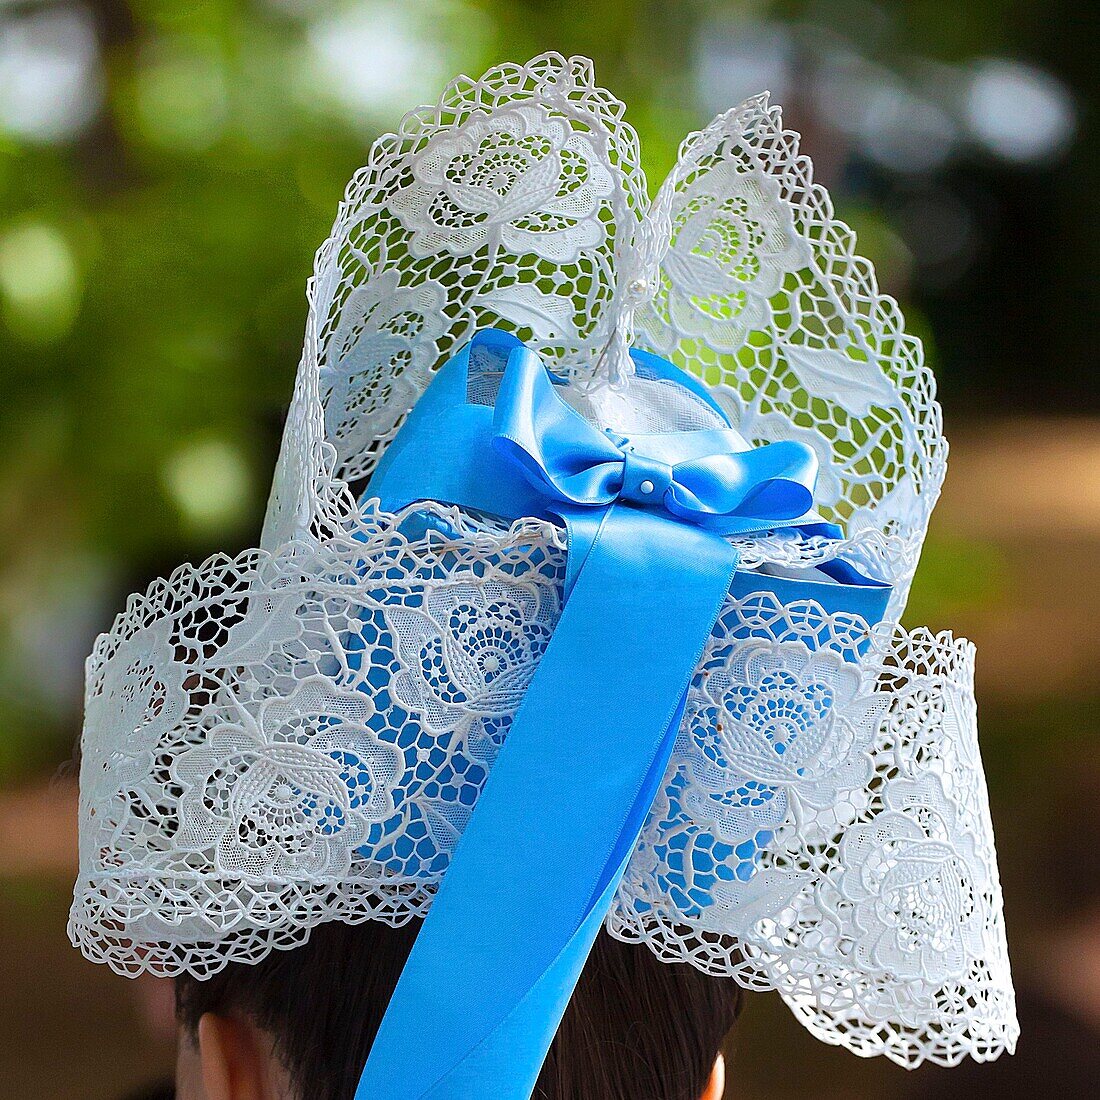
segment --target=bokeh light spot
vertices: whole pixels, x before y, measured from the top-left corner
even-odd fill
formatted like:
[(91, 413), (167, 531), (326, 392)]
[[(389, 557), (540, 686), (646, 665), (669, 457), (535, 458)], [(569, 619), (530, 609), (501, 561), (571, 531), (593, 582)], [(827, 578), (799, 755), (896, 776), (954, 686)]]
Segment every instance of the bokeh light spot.
[(135, 102), (137, 121), (142, 134), (152, 143), (185, 151), (202, 151), (213, 145), (222, 134), (229, 114), (226, 74), (213, 45), (197, 41), (168, 40), (144, 58), (135, 77)]
[(84, 8), (62, 8), (28, 13), (20, 17), (0, 17), (0, 127), (19, 137), (45, 142), (57, 142), (79, 133), (96, 113), (101, 99), (98, 48), (90, 17)]
[(976, 138), (991, 151), (1006, 160), (1021, 163), (1049, 160), (1064, 151), (1072, 140), (1076, 127), (1076, 111), (1069, 91), (1055, 76), (1036, 67), (1007, 59), (987, 59), (974, 66), (966, 102), (967, 121)]
[(9, 228), (0, 238), (0, 294), (5, 322), (12, 332), (24, 340), (33, 343), (47, 343), (60, 337), (69, 331), (79, 309), (81, 289), (80, 272), (70, 244), (57, 228), (41, 221), (27, 221)]
[[(415, 5), (384, 0), (364, 0), (317, 19), (308, 30), (310, 53), (303, 79), (303, 94), (315, 100), (318, 91), (345, 111), (349, 120), (361, 124), (363, 116), (407, 109), (410, 103), (431, 101), (466, 56), (479, 54), (487, 33), (483, 14), (457, 0), (425, 0)], [(444, 33), (444, 28), (463, 25), (461, 41)]]
[(251, 495), (251, 480), (248, 466), (239, 449), (225, 440), (207, 439), (192, 442), (170, 458), (164, 469), (164, 483), (188, 526), (197, 534), (210, 534), (226, 528), (246, 511)]

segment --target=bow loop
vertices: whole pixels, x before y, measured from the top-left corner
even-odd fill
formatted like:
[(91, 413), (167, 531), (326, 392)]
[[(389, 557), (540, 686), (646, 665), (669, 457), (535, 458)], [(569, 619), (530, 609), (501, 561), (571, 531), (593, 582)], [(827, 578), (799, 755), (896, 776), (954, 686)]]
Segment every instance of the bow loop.
[(754, 448), (732, 428), (626, 436), (597, 429), (562, 399), (539, 355), (520, 345), (511, 351), (502, 377), (494, 413), (494, 448), (519, 468), (530, 483), (554, 503), (604, 509), (618, 500), (726, 535), (743, 534), (817, 520), (812, 508), (818, 457), (809, 446), (790, 440)]

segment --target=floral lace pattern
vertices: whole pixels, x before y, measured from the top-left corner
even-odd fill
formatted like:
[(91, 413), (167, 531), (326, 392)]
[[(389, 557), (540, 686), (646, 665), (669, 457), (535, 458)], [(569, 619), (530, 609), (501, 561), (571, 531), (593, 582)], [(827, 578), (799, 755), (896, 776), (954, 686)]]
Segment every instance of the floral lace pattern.
[(183, 686), (184, 670), (173, 661), (169, 640), (169, 622), (159, 622), (142, 636), (123, 639), (105, 663), (96, 690), (88, 693), (85, 710), (87, 724), (94, 728), (118, 728), (126, 734), (123, 738), (98, 740), (84, 749), (80, 778), (81, 786), (94, 799), (106, 798), (144, 778), (152, 766), (152, 749), (182, 718), (188, 702)]
[(955, 843), (950, 826), (950, 804), (933, 776), (925, 776), (919, 785), (896, 784), (885, 791), (882, 810), (844, 834), (840, 862), (846, 868), (837, 894), (852, 903), (851, 923), (860, 933), (853, 946), (856, 962), (869, 972), (934, 983), (965, 979), (970, 959), (980, 948), (981, 921), (976, 895), (972, 851)]
[[(202, 972), (300, 940), (316, 922), (333, 919), (403, 921), (427, 908), (560, 612), (565, 559), (558, 535), (537, 526), (498, 530), (434, 507), (434, 530), (451, 532), (444, 543), (409, 540), (396, 527), (380, 527), (369, 544), (352, 538), (185, 570), (132, 605), (117, 627), (124, 638), (160, 638), (158, 684), (179, 681), (179, 654), (195, 653), (187, 722), (160, 724), (149, 767), (126, 798), (102, 794), (118, 784), (83, 789), (82, 868), (70, 929), (85, 951), (123, 971)], [(763, 591), (727, 603), (699, 665), (672, 762), (607, 921), (612, 933), (756, 988), (777, 988), (807, 1026), (828, 1040), (909, 1064), (990, 1056), (1014, 1042), (1015, 1023), (988, 806), (975, 737), (971, 647), (948, 637), (868, 628), (857, 618)], [(109, 636), (91, 657), (90, 692), (118, 670)], [(112, 741), (110, 727), (87, 727), (88, 758), (104, 759), (96, 740)], [(210, 607), (231, 623), (212, 638)]]
[(260, 549), (180, 569), (132, 599), (88, 659), (80, 812), (80, 863), (69, 932), (85, 954), (124, 973), (204, 974), (302, 942), (324, 920), (403, 922), (426, 912), (564, 605), (565, 547), (561, 530), (531, 518), (508, 525), (431, 503), (392, 516), (354, 498), (348, 483), (367, 475), (438, 364), (487, 323), (515, 332), (547, 358), (591, 417), (671, 431), (691, 405), (631, 369), (624, 351), (633, 338), (696, 373), (751, 440), (803, 439), (822, 459), (817, 500), (846, 538), (770, 536), (736, 541), (743, 569), (807, 570), (837, 554), (894, 587), (886, 622), (876, 629), (762, 578), (760, 591), (726, 602), (702, 656), (669, 768), (607, 919), (610, 933), (756, 989), (776, 989), (807, 1028), (826, 1041), (908, 1065), (990, 1058), (1014, 1046), (1017, 1030), (988, 800), (976, 737), (971, 645), (897, 626), (947, 456), (931, 376), (894, 303), (883, 295), (775, 109), (755, 98), (685, 140), (677, 164), (651, 204), (622, 104), (594, 83), (589, 62), (550, 54), (458, 82), (379, 141), (351, 185), (310, 283), (306, 339)]
[(412, 166), (413, 182), (395, 193), (392, 206), (411, 233), (408, 247), (417, 256), (430, 256), (444, 250), (459, 256), (486, 246), (494, 254), (501, 246), (517, 254), (531, 253), (550, 260), (573, 262), (582, 250), (599, 245), (606, 235), (598, 216), (600, 200), (610, 196), (615, 185), (590, 137), (574, 132), (564, 119), (555, 118), (542, 104), (529, 104), (488, 113), (476, 112), (458, 133), (441, 132), (430, 140)]
[(317, 676), (300, 681), (287, 698), (268, 697), (259, 705), (255, 719), (245, 707), (235, 706), (234, 720), (213, 726), (205, 740), (176, 756), (169, 771), (180, 787), (178, 846), (185, 851), (213, 851), (215, 869), (222, 874), (273, 880), (319, 876), (340, 877), (349, 870), (353, 849), (363, 840), (367, 824), (387, 817), (393, 808), (393, 789), (400, 772), (400, 758), (393, 746), (384, 745), (368, 727), (374, 706), (364, 692), (335, 691), (327, 679)]
[(722, 656), (705, 656), (690, 694), (679, 748), (690, 780), (683, 799), (694, 819), (711, 822), (721, 840), (736, 843), (753, 840), (763, 830), (775, 829), (802, 806), (820, 809), (836, 805), (846, 792), (862, 789), (873, 774), (868, 751), (875, 735), (877, 702), (859, 697), (862, 677), (859, 667), (830, 651), (814, 652), (801, 643), (769, 644), (758, 639), (735, 646), (722, 634), (711, 644)]
[(733, 163), (722, 163), (708, 174), (699, 176), (682, 194), (681, 207), (672, 225), (672, 243), (662, 263), (659, 291), (639, 323), (651, 346), (665, 353), (674, 351), (677, 336), (704, 337), (715, 352), (736, 352), (745, 342), (752, 331), (764, 330), (771, 316), (770, 299), (783, 287), (786, 277), (811, 263), (810, 249), (795, 227), (792, 207), (781, 196), (778, 181), (758, 169), (745, 171)]
[(403, 414), (411, 407), (432, 366), (431, 349), (446, 327), (445, 296), (438, 286), (427, 282), (415, 287), (399, 287), (397, 271), (387, 270), (350, 293), (331, 343), (332, 366), (320, 373), (329, 435), (351, 451), (369, 446), (375, 438), (390, 434)]
[(461, 730), (470, 755), (484, 765), (491, 765), (512, 717), (525, 693), (536, 664), (549, 639), (558, 614), (556, 593), (529, 584), (505, 583), (486, 584), (461, 580), (434, 588), (426, 597), (423, 610), (397, 606), (386, 611), (386, 622), (397, 641), (402, 664), (390, 687), (395, 699), (433, 731)]

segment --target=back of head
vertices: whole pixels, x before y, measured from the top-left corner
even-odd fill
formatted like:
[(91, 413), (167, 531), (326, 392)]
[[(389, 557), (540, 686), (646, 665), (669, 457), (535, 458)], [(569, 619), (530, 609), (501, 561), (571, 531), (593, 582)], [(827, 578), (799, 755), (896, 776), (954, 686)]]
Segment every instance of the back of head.
[[(703, 1094), (721, 1043), (740, 1011), (742, 991), (732, 980), (716, 980), (687, 965), (661, 962), (646, 947), (622, 943), (601, 932), (541, 1072), (534, 1100), (697, 1100)], [(176, 979), (177, 1005), (181, 1026), (193, 1036), (204, 1012), (245, 1015), (269, 1035), (302, 1099), (327, 1100), (351, 1100), (388, 1001), (417, 932), (416, 923), (396, 929), (374, 920), (355, 927), (335, 922), (315, 928), (308, 943), (289, 951), (275, 951), (255, 965), (234, 963), (202, 982), (186, 974)]]

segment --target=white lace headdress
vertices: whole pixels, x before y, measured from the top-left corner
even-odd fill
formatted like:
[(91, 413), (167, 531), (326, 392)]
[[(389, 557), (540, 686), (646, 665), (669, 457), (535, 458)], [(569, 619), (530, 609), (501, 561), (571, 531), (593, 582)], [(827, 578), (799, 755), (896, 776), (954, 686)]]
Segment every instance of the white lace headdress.
[[(807, 599), (783, 603), (767, 589), (729, 597), (694, 680), (673, 758), (605, 924), (611, 934), (756, 989), (775, 989), (819, 1039), (908, 1065), (990, 1058), (1015, 1045), (1017, 1031), (987, 793), (976, 737), (971, 644), (898, 624), (945, 467), (947, 448), (923, 352), (813, 177), (810, 164), (763, 95), (725, 113), (683, 143), (676, 165), (651, 202), (623, 105), (594, 83), (589, 61), (550, 54), (454, 82), (435, 106), (418, 109), (378, 142), (350, 186), (310, 282), (306, 339), (260, 549), (181, 568), (131, 600), (89, 657), (81, 774), (80, 866), (69, 932), (86, 955), (123, 973), (206, 974), (301, 942), (325, 920), (402, 922), (426, 911), (561, 610), (565, 546), (560, 529), (534, 517), (507, 524), (439, 504), (415, 509), (436, 516), (433, 540), (355, 494), (440, 365), (485, 325), (513, 331), (569, 381), (570, 401), (595, 423), (618, 430), (670, 431), (702, 426), (667, 387), (632, 366), (630, 345), (656, 352), (701, 379), (741, 433), (755, 443), (796, 439), (818, 454), (817, 507), (845, 536), (744, 539), (741, 569), (791, 577), (838, 556), (894, 588), (885, 621), (875, 626)], [(798, 723), (788, 756), (774, 753), (778, 712)]]

